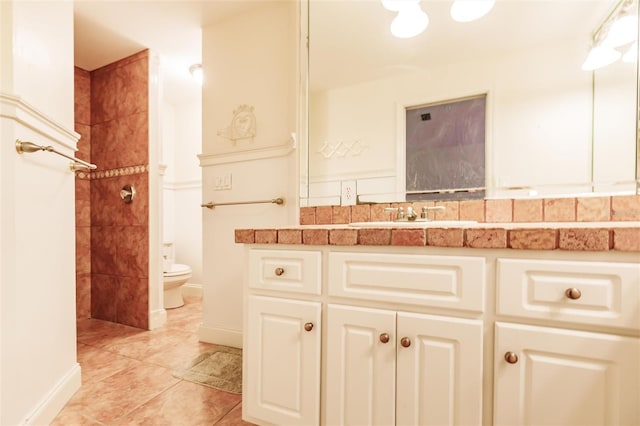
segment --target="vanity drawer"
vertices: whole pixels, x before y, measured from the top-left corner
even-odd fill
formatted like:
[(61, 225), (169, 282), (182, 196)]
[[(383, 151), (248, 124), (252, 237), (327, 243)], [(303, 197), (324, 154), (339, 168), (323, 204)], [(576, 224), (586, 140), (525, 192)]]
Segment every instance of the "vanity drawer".
[(485, 259), (477, 257), (434, 256), (422, 255), (351, 253), (329, 253), (328, 295), (366, 300), (370, 300), (482, 312), (484, 307), (485, 271)]
[(249, 252), (249, 288), (274, 290), (317, 295), (321, 294), (321, 253), (316, 251), (261, 250), (252, 248)]
[(550, 320), (561, 323), (566, 322), (635, 329), (640, 328), (640, 264), (623, 263), (508, 259), (499, 259), (497, 266), (497, 314)]

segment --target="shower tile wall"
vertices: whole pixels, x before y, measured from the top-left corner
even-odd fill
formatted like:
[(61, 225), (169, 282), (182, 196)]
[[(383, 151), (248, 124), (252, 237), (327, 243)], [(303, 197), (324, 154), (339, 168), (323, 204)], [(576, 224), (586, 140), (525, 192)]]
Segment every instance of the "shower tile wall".
[[(91, 314), (91, 222), (90, 199), (90, 181), (87, 173), (77, 173), (75, 185), (76, 199), (76, 317), (81, 318), (89, 318)], [(74, 70), (75, 108), (75, 131), (81, 135), (78, 145), (77, 157), (90, 162), (91, 158), (91, 118), (90, 113), (91, 101), (90, 97), (91, 93), (90, 73), (77, 67)]]
[[(91, 72), (91, 161), (98, 165), (98, 170), (92, 173), (90, 194), (91, 216), (91, 317), (148, 329), (148, 112), (148, 51), (144, 51)], [(133, 185), (137, 193), (132, 204), (125, 204), (120, 197), (120, 189), (128, 184)]]

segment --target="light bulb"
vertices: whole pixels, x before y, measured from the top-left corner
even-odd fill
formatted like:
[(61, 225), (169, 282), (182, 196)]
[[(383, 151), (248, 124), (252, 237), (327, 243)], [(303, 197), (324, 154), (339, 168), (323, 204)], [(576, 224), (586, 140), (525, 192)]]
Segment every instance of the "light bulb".
[(383, 7), (389, 11), (398, 12), (405, 7), (410, 6), (414, 4), (418, 4), (420, 0), (381, 0)]
[(637, 17), (630, 15), (626, 15), (620, 17), (613, 22), (609, 28), (604, 39), (601, 44), (603, 46), (615, 48), (631, 42), (637, 39), (638, 31), (638, 22)]
[(638, 58), (638, 43), (636, 40), (636, 42), (632, 44), (628, 51), (623, 55), (622, 60), (624, 62), (629, 63), (633, 63), (637, 62)]
[(453, 19), (458, 22), (469, 22), (480, 18), (488, 13), (492, 9), (495, 4), (495, 0), (457, 0), (452, 4), (450, 12)]
[(408, 6), (404, 6), (399, 12), (392, 22), (390, 28), (392, 34), (399, 38), (410, 38), (418, 35), (424, 31), (427, 28), (429, 21), (427, 14), (421, 9), (418, 3), (415, 3)]
[(602, 46), (594, 46), (590, 51), (585, 61), (582, 66), (582, 70), (594, 70), (608, 65), (616, 61), (621, 57), (621, 53), (614, 49), (608, 47)]

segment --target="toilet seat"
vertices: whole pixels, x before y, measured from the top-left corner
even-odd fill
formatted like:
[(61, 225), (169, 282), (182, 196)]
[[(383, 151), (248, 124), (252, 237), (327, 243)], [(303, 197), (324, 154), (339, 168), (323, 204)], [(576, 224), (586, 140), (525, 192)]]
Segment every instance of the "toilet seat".
[(166, 277), (172, 277), (182, 275), (189, 274), (192, 272), (189, 266), (187, 265), (175, 263), (170, 267), (172, 268), (168, 271), (163, 272), (163, 276)]

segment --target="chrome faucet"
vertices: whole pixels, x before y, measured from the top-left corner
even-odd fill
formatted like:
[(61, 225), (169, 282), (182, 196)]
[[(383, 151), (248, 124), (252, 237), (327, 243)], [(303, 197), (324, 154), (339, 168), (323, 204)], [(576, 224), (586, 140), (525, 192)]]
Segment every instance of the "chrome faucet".
[(403, 207), (388, 207), (383, 209), (386, 212), (395, 212), (396, 216), (395, 221), (400, 221), (405, 220), (405, 213)]
[(423, 208), (422, 206), (421, 218), (424, 219), (428, 219), (427, 215), (428, 211), (432, 210), (436, 211), (444, 211), (446, 207), (442, 206), (424, 206)]
[[(394, 221), (415, 221), (418, 219), (418, 215), (416, 211), (412, 205), (406, 207), (406, 213), (403, 207), (388, 207), (384, 208), (384, 212), (391, 212), (396, 213), (396, 218), (395, 216)], [(444, 206), (425, 206), (421, 208), (421, 213), (420, 215), (421, 221), (425, 221), (429, 220), (427, 216), (429, 211), (433, 210), (436, 211), (442, 211), (446, 210)]]
[(404, 207), (389, 207), (384, 209), (385, 212), (395, 212), (396, 214), (395, 221), (415, 221), (418, 217), (417, 213), (412, 206), (408, 206), (405, 214)]
[(414, 221), (416, 220), (418, 216), (413, 207), (414, 206), (408, 206), (407, 208), (406, 217), (408, 221)]

